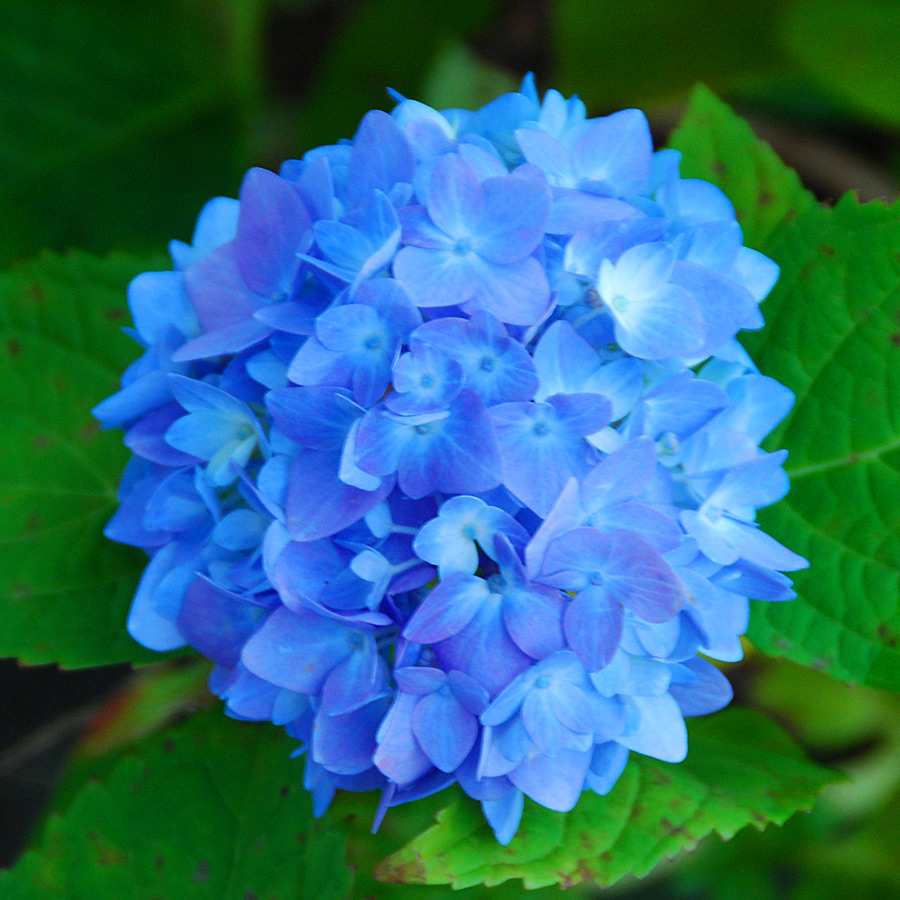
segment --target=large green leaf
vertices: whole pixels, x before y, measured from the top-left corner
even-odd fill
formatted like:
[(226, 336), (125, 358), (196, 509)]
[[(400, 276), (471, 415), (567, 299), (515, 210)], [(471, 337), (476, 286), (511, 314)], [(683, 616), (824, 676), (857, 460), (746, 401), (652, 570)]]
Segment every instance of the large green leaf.
[(784, 44), (801, 68), (832, 92), (833, 96), (857, 113), (880, 124), (900, 128), (900, 17), (900, 6), (893, 0), (856, 0), (852, 5), (842, 0), (794, 0), (788, 7), (780, 29)]
[(795, 218), (815, 205), (815, 199), (802, 185), (796, 173), (782, 162), (768, 144), (756, 138), (748, 124), (704, 86), (699, 85), (693, 91), (687, 111), (679, 126), (671, 136), (669, 144), (682, 153), (681, 172), (684, 177), (706, 179), (720, 186), (733, 203), (748, 246), (761, 249), (773, 231), (780, 225)]
[(585, 793), (573, 811), (562, 815), (528, 803), (518, 835), (508, 847), (498, 845), (475, 802), (459, 797), (438, 814), (438, 823), (382, 862), (376, 874), (380, 880), (422, 884), (449, 883), (456, 887), (497, 884), (511, 878), (521, 878), (526, 888), (557, 884), (568, 886), (590, 879), (607, 886), (629, 873), (644, 875), (663, 859), (695, 845), (714, 830), (727, 839), (749, 823), (762, 828), (768, 822), (782, 823), (796, 811), (808, 808), (819, 790), (840, 776), (813, 765), (779, 728), (757, 713), (736, 708), (690, 724), (691, 749), (685, 762), (673, 766), (635, 755), (611, 793), (605, 797)]
[(68, 667), (153, 658), (126, 635), (124, 621), (144, 558), (140, 552), (106, 541), (101, 530), (117, 506), (116, 487), (128, 455), (118, 432), (101, 431), (89, 413), (94, 405), (117, 389), (121, 374), (140, 348), (120, 330), (126, 318), (125, 285), (148, 264), (121, 256), (102, 261), (85, 255), (55, 256), (47, 254), (0, 276), (0, 409), (5, 427), (0, 431), (0, 656), (17, 656), (26, 663), (58, 662)]
[(0, 894), (7, 900), (96, 900), (102, 898), (205, 900), (337, 900), (346, 896), (353, 876), (344, 864), (345, 828), (332, 822), (327, 826), (312, 819), (311, 802), (301, 783), (302, 763), (290, 757), (296, 743), (275, 727), (233, 722), (216, 709), (196, 716), (181, 727), (164, 732), (121, 760), (106, 779), (88, 781), (63, 813), (51, 816), (44, 827), (39, 845), (25, 854), (14, 869), (0, 874)]
[(150, 4), (124, 4), (109, 0), (61, 0), (37, 4), (29, 0), (4, 0), (0, 7), (0, 201), (7, 226), (0, 230), (0, 262), (32, 255), (45, 246), (60, 250), (75, 246), (99, 252), (130, 247), (157, 246), (170, 237), (188, 238), (199, 207), (213, 194), (235, 191), (248, 155), (248, 119), (257, 91), (258, 0), (163, 0)]
[(767, 652), (822, 669), (839, 678), (881, 688), (900, 688), (900, 405), (900, 206), (860, 205), (849, 195), (832, 210), (815, 208), (774, 236), (767, 250), (782, 266), (780, 281), (763, 307), (768, 324), (762, 333), (746, 335), (745, 343), (762, 371), (787, 383), (797, 394), (794, 409), (771, 438), (770, 445), (788, 447), (791, 490), (787, 498), (761, 515), (762, 526), (810, 560), (810, 569), (796, 574), (797, 599), (786, 604), (756, 604), (749, 636)]
[(759, 516), (764, 528), (810, 560), (810, 569), (796, 574), (797, 599), (785, 604), (754, 604), (749, 635), (763, 650), (824, 670), (844, 681), (900, 690), (900, 413), (895, 400), (900, 390), (900, 208), (877, 203), (861, 205), (848, 196), (831, 211), (816, 205), (792, 172), (727, 107), (703, 89), (697, 89), (686, 119), (671, 141), (684, 155), (684, 171), (717, 183), (734, 201), (748, 241), (781, 265), (780, 281), (762, 307), (767, 327), (741, 337), (762, 372), (783, 382), (797, 394), (794, 410), (770, 438), (767, 446), (788, 448), (792, 488), (788, 497)]

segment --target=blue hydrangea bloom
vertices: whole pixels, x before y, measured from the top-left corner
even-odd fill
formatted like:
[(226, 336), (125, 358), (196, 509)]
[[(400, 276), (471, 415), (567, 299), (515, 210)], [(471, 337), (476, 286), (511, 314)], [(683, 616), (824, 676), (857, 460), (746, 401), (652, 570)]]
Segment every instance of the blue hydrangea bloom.
[(680, 176), (678, 153), (653, 149), (644, 114), (630, 109), (592, 120), (579, 100), (550, 91), (541, 99), (531, 79), (477, 111), (440, 111), (403, 97), (392, 112), (369, 112), (352, 140), (316, 149), (273, 172), (251, 169), (237, 199), (215, 198), (202, 209), (191, 244), (172, 241), (173, 271), (140, 274), (128, 290), (141, 356), (123, 375), (122, 388), (94, 410), (104, 427), (122, 427), (132, 456), (107, 535), (145, 550), (150, 558), (127, 621), (134, 639), (158, 651), (190, 645), (216, 663), (210, 684), (233, 718), (273, 721), (297, 740), (318, 815), (338, 790), (382, 790), (379, 818), (390, 808), (456, 784), (479, 803), (499, 842), (513, 840), (526, 796), (552, 810), (570, 810), (584, 791), (610, 792), (633, 752), (676, 763), (688, 753), (685, 717), (715, 712), (732, 698), (727, 679), (708, 660), (737, 661), (752, 599), (779, 603), (794, 596), (786, 574), (807, 562), (760, 530), (755, 513), (786, 494), (785, 451), (763, 452), (759, 444), (791, 408), (791, 391), (757, 371), (734, 340), (739, 330), (763, 325), (759, 305), (777, 280), (777, 265), (743, 244), (732, 205), (716, 186)]

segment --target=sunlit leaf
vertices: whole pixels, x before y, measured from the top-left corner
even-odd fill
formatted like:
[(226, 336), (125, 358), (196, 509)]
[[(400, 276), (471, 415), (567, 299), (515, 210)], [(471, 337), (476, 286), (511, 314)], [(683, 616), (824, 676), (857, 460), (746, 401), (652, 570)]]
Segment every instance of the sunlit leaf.
[(746, 345), (762, 371), (787, 383), (796, 393), (795, 407), (770, 440), (791, 452), (786, 468), (793, 484), (787, 498), (761, 514), (762, 526), (810, 560), (810, 569), (796, 574), (797, 599), (785, 604), (757, 604), (749, 635), (762, 649), (826, 671), (842, 680), (900, 690), (900, 406), (900, 207), (875, 203), (860, 205), (849, 195), (832, 210), (815, 208), (773, 237), (766, 250), (782, 265), (781, 279), (764, 306), (767, 324), (763, 332), (746, 336)]
[(561, 815), (528, 802), (518, 834), (507, 848), (497, 843), (476, 802), (460, 796), (438, 814), (438, 823), (385, 860), (375, 873), (381, 881), (429, 884), (448, 883), (458, 887), (496, 884), (512, 878), (521, 878), (526, 888), (557, 884), (567, 886), (588, 880), (609, 886), (627, 874), (644, 875), (663, 859), (693, 847), (712, 831), (727, 839), (747, 825), (762, 827), (769, 822), (782, 823), (797, 810), (809, 808), (817, 792), (838, 776), (809, 762), (801, 751), (778, 727), (755, 712), (735, 709), (692, 722), (690, 733), (691, 749), (685, 762), (673, 765), (635, 756), (610, 794), (604, 798), (586, 792), (572, 812)]
[(719, 185), (733, 203), (748, 246), (761, 250), (770, 235), (780, 224), (793, 219), (816, 204), (814, 198), (802, 185), (796, 173), (783, 163), (768, 144), (756, 138), (748, 124), (704, 86), (700, 85), (693, 91), (687, 111), (679, 126), (671, 136), (669, 144), (682, 153), (681, 173), (684, 177), (705, 179)]

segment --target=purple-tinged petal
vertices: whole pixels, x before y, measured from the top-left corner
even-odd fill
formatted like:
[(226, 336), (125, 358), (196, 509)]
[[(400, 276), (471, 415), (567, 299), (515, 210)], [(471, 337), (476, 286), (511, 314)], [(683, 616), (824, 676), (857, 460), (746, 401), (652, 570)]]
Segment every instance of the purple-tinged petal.
[(581, 487), (581, 498), (587, 511), (593, 513), (603, 508), (639, 497), (651, 483), (657, 467), (657, 461), (653, 443), (649, 438), (643, 437), (631, 441), (604, 459), (586, 476)]
[(574, 146), (572, 152), (573, 165), (579, 176), (603, 183), (609, 190), (603, 192), (624, 196), (640, 193), (648, 179), (653, 151), (651, 134), (645, 115), (638, 109), (626, 109), (590, 122)]
[(508, 632), (518, 647), (534, 659), (542, 659), (564, 648), (561, 623), (562, 613), (562, 601), (559, 592), (539, 585), (532, 585), (527, 588), (520, 588), (504, 591), (503, 620)]
[[(502, 620), (502, 604), (500, 595), (489, 594), (467, 626), (457, 634), (435, 645), (434, 650), (438, 662), (445, 670), (458, 669), (480, 683), (493, 694), (498, 693), (518, 675), (529, 667), (532, 659), (524, 654), (510, 638)], [(486, 659), (491, 661), (489, 667), (484, 666)]]
[(528, 756), (510, 773), (509, 778), (523, 793), (546, 808), (561, 812), (567, 812), (574, 807), (582, 791), (591, 760), (591, 751), (564, 750), (552, 757), (540, 753)]
[(360, 519), (387, 497), (393, 486), (393, 478), (385, 478), (377, 490), (367, 491), (345, 484), (337, 478), (341, 451), (321, 450), (304, 450), (292, 463), (289, 479), (286, 503), (286, 525), (294, 541), (311, 541), (337, 533)]
[(203, 330), (209, 332), (240, 324), (253, 317), (254, 312), (266, 303), (264, 298), (252, 291), (245, 283), (238, 269), (235, 256), (234, 241), (217, 249), (185, 271), (185, 286)]
[(639, 214), (636, 207), (621, 200), (587, 193), (581, 190), (558, 187), (553, 190), (553, 202), (546, 232), (555, 235), (571, 235), (594, 226), (602, 222), (629, 219)]
[(449, 250), (454, 247), (455, 241), (433, 223), (426, 208), (422, 206), (408, 206), (398, 211), (398, 216), (401, 226), (401, 234), (403, 244), (420, 248), (435, 250)]
[(268, 338), (272, 333), (273, 328), (254, 318), (250, 318), (206, 333), (186, 342), (172, 354), (172, 362), (186, 362), (218, 356), (238, 353)]
[(486, 581), (475, 576), (462, 573), (455, 573), (448, 578), (440, 582), (429, 594), (410, 619), (403, 631), (403, 636), (409, 640), (425, 644), (436, 643), (457, 634), (469, 624), (490, 593)]
[(423, 344), (457, 361), (464, 370), (466, 386), (477, 392), (488, 405), (506, 401), (523, 401), (531, 399), (538, 385), (534, 364), (525, 348), (517, 341), (510, 338), (501, 322), (493, 315), (484, 311), (475, 311), (469, 320), (450, 317), (429, 321), (415, 330), (410, 339), (412, 346)]
[[(595, 451), (577, 432), (569, 428), (565, 417), (558, 414), (555, 407), (547, 403), (504, 403), (491, 408), (503, 465), (503, 483), (517, 499), (543, 517), (549, 513), (570, 477), (585, 477), (595, 457)], [(597, 398), (607, 409), (609, 403), (603, 398)]]
[(274, 329), (291, 334), (302, 335), (310, 335), (314, 333), (315, 318), (324, 310), (315, 305), (291, 301), (287, 301), (262, 307), (254, 313), (254, 318)]
[(372, 767), (372, 758), (376, 749), (375, 734), (390, 704), (385, 697), (369, 703), (349, 713), (338, 715), (328, 715), (321, 708), (316, 716), (312, 734), (311, 756), (316, 762), (335, 774), (348, 775), (361, 774)]
[(550, 300), (550, 288), (544, 268), (534, 257), (527, 257), (509, 265), (500, 265), (475, 257), (471, 262), (475, 290), (470, 297), (455, 301), (471, 314), (478, 310), (483, 310), (491, 313), (504, 323), (527, 326), (536, 324), (547, 313)]
[(411, 718), (413, 733), (422, 749), (439, 770), (452, 773), (465, 759), (474, 745), (479, 729), (476, 718), (463, 707), (451, 694), (438, 691), (422, 697), (413, 711)]
[(733, 696), (733, 691), (725, 675), (713, 665), (702, 659), (697, 658), (686, 661), (683, 665), (695, 676), (695, 681), (685, 683), (673, 684), (668, 691), (675, 700), (684, 716), (703, 715), (717, 711), (727, 706)]
[(242, 647), (257, 630), (266, 614), (266, 610), (241, 601), (234, 596), (218, 588), (204, 578), (195, 578), (186, 593), (177, 621), (178, 629), (186, 641), (206, 657), (233, 669), (240, 661)]
[(447, 674), (440, 669), (424, 666), (405, 666), (394, 670), (395, 679), (400, 690), (405, 693), (419, 695), (425, 695), (437, 690), (447, 684)]
[(142, 417), (126, 432), (123, 442), (138, 456), (161, 465), (174, 467), (195, 465), (200, 462), (199, 458), (175, 449), (165, 441), (164, 435), (173, 422), (184, 414), (183, 408), (175, 402), (171, 402)]
[(565, 423), (565, 428), (573, 435), (585, 436), (595, 433), (609, 423), (612, 409), (610, 402), (604, 397), (591, 393), (570, 393), (566, 394), (556, 394), (547, 398), (547, 402), (555, 411), (559, 421)]
[(241, 186), (237, 233), (234, 245), (237, 267), (250, 290), (267, 298), (271, 298), (288, 289), (297, 267), (297, 252), (305, 252), (311, 239), (310, 232), (312, 221), (300, 196), (293, 184), (265, 169), (252, 167), (246, 174)]
[(262, 626), (245, 644), (241, 657), (243, 664), (256, 675), (284, 688), (310, 694), (318, 693), (329, 674), (351, 651), (350, 641), (358, 632), (338, 622), (305, 610), (294, 612), (284, 607), (273, 612)]
[(568, 643), (588, 671), (595, 672), (605, 667), (610, 661), (618, 648), (621, 638), (623, 623), (622, 607), (601, 587), (590, 585), (579, 593), (567, 607), (564, 618), (564, 628)]
[(630, 707), (629, 714), (635, 720), (633, 730), (618, 738), (618, 742), (632, 750), (666, 762), (682, 762), (687, 754), (687, 732), (682, 714), (675, 699), (667, 693), (656, 696), (626, 698), (626, 705)]
[(447, 674), (447, 679), (450, 689), (455, 697), (468, 712), (475, 716), (480, 716), (489, 703), (489, 695), (485, 688), (471, 677), (460, 671), (452, 670)]
[(273, 569), (268, 570), (272, 584), (278, 590), (283, 603), (292, 610), (299, 611), (306, 608), (306, 601), (318, 601), (324, 590), (347, 567), (347, 554), (341, 552), (331, 539), (322, 539), (300, 542), (290, 541), (279, 554)]
[(412, 183), (415, 164), (412, 148), (399, 127), (389, 114), (379, 110), (373, 110), (365, 115), (354, 138), (349, 165), (347, 184), (348, 196), (353, 205), (366, 201), (372, 190), (379, 190), (388, 195), (397, 183)]
[(399, 785), (408, 784), (423, 776), (433, 767), (431, 761), (424, 753), (413, 735), (411, 719), (413, 710), (420, 700), (417, 695), (399, 694), (385, 717), (376, 735), (378, 746), (373, 757), (374, 764), (392, 781)]
[(357, 434), (356, 449), (356, 462), (363, 470), (375, 475), (386, 475), (397, 471), (407, 449), (417, 436), (426, 435), (428, 427), (448, 416), (446, 411), (409, 416), (402, 416), (390, 413), (382, 406), (369, 411), (362, 420)]
[(495, 800), (482, 800), (482, 807), (484, 814), (494, 833), (499, 844), (506, 846), (511, 842), (518, 828), (524, 806), (524, 794), (518, 790), (512, 790), (503, 797)]
[(327, 387), (307, 386), (282, 389), (269, 392), (265, 398), (267, 409), (277, 427), (288, 437), (302, 446), (319, 450), (332, 450), (342, 447), (348, 430), (361, 411), (343, 391)]
[(373, 636), (369, 633), (354, 631), (346, 638), (350, 651), (332, 670), (323, 684), (321, 709), (328, 715), (340, 715), (350, 713), (370, 702), (378, 692), (382, 684), (382, 665)]
[(471, 298), (479, 286), (479, 279), (475, 272), (472, 261), (453, 250), (431, 250), (413, 246), (408, 246), (401, 249), (394, 261), (393, 271), (396, 278), (407, 290), (416, 305), (423, 308), (458, 306)]
[(484, 197), (484, 214), (473, 233), (472, 248), (486, 261), (501, 265), (510, 265), (531, 254), (543, 239), (550, 212), (551, 195), (547, 185), (519, 178), (490, 178), (483, 183)]

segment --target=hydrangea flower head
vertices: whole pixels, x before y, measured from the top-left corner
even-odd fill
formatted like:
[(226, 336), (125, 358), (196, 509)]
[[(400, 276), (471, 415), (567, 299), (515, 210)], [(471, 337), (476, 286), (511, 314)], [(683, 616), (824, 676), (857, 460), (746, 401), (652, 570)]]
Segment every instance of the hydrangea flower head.
[(127, 620), (133, 638), (157, 651), (192, 645), (215, 663), (210, 685), (236, 719), (273, 720), (298, 740), (319, 814), (337, 790), (382, 790), (382, 810), (457, 784), (480, 803), (500, 842), (514, 836), (526, 796), (552, 810), (570, 810), (584, 791), (609, 792), (633, 752), (677, 763), (688, 751), (684, 717), (713, 712), (729, 703), (732, 689), (710, 660), (738, 660), (751, 597), (778, 602), (794, 596), (785, 573), (807, 562), (758, 528), (755, 512), (786, 494), (785, 452), (764, 452), (758, 445), (790, 408), (791, 392), (759, 372), (734, 339), (740, 329), (761, 327), (759, 304), (778, 277), (776, 264), (743, 245), (732, 205), (712, 184), (680, 178), (675, 151), (654, 152), (645, 116), (633, 109), (590, 120), (581, 102), (550, 91), (542, 102), (530, 80), (477, 112), (441, 112), (402, 97), (392, 113), (369, 112), (352, 140), (314, 150), (274, 172), (251, 169), (237, 199), (215, 198), (201, 212), (192, 244), (172, 242), (173, 271), (139, 275), (128, 293), (143, 354), (94, 413), (106, 427), (122, 427), (134, 455), (121, 482), (121, 507), (106, 529), (112, 539), (145, 548), (150, 558)]

